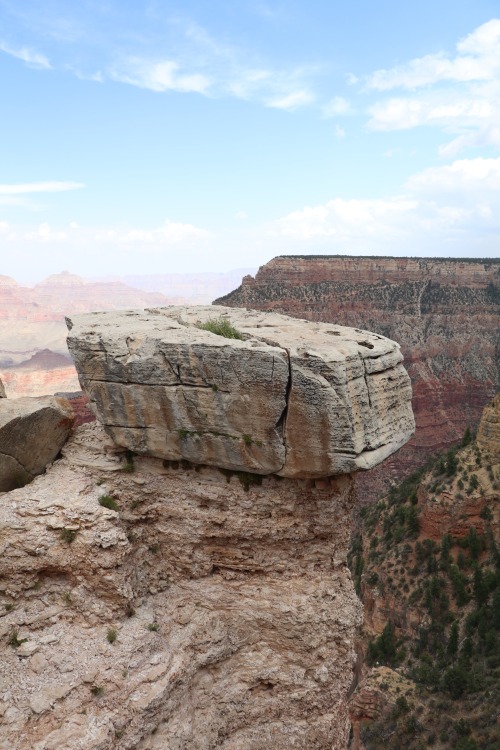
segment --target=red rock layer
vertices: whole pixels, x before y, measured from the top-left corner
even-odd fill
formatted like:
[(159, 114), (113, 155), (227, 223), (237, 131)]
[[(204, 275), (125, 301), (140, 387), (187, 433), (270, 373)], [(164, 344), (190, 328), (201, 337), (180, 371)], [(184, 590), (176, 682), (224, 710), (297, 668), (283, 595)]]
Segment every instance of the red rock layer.
[(378, 495), (392, 478), (398, 479), (420, 464), (428, 454), (441, 450), (458, 439), (467, 425), (476, 425), (484, 406), (500, 386), (500, 261), (392, 258), (370, 258), (327, 256), (280, 256), (260, 268), (255, 278), (247, 275), (238, 289), (215, 302), (226, 305), (277, 311), (301, 318), (343, 324), (380, 333), (400, 342), (413, 386), (413, 405), (417, 426), (415, 437), (394, 457), (359, 481), (361, 492), (368, 500)]

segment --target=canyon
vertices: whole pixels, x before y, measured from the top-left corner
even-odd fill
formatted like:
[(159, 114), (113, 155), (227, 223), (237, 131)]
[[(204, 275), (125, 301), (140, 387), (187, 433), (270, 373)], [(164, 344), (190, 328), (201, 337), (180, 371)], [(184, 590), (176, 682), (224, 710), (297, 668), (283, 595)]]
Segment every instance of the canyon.
[(322, 321), (370, 330), (395, 340), (400, 344), (413, 388), (413, 406), (417, 427), (414, 439), (367, 480), (361, 480), (361, 491), (367, 500), (373, 500), (392, 483), (423, 463), (427, 456), (450, 445), (460, 437), (467, 425), (476, 426), (484, 406), (500, 386), (500, 260), (477, 260), (327, 256), (280, 256), (261, 267), (255, 277), (246, 276), (238, 289), (215, 301), (216, 304), (279, 312), (313, 321)]
[(108, 278), (96, 280), (85, 279), (67, 271), (50, 276), (32, 287), (23, 286), (10, 277), (0, 275), (0, 373), (9, 397), (50, 395), (59, 392), (74, 392), (80, 389), (75, 369), (67, 350), (64, 316), (100, 310), (143, 308), (156, 305), (209, 303), (215, 296), (227, 292), (240, 282), (243, 272), (175, 274)]
[(361, 510), (361, 516), (350, 554), (350, 564), (357, 590), (364, 604), (364, 624), (359, 646), (364, 655), (364, 666), (349, 705), (354, 731), (352, 750), (398, 750), (403, 746), (411, 750), (431, 746), (437, 750), (499, 748), (500, 734), (497, 717), (500, 694), (500, 456), (498, 450), (498, 425), (500, 421), (500, 400), (498, 396), (484, 408), (476, 440), (467, 432), (460, 443), (429, 462), (377, 502)]
[[(212, 307), (82, 315), (68, 321), (71, 351), (99, 421), (77, 427), (45, 473), (24, 486), (0, 496), (0, 682), (0, 750), (263, 750), (345, 750), (349, 734), (348, 696), (355, 680), (355, 640), (362, 614), (347, 563), (356, 493), (353, 471), (380, 462), (412, 433), (410, 390), (397, 345), (378, 335), (241, 310), (214, 311), (227, 319), (221, 329)], [(299, 445), (303, 427), (322, 410), (327, 416), (328, 474), (319, 476), (293, 447)], [(248, 371), (254, 388), (260, 389), (261, 411), (256, 417), (247, 405)], [(161, 439), (150, 443), (148, 405), (160, 398), (161, 409), (153, 409)], [(213, 417), (226, 420), (215, 436)], [(253, 436), (242, 431), (251, 418)], [(135, 435), (131, 451), (126, 425)], [(287, 421), (294, 409), (301, 419)]]

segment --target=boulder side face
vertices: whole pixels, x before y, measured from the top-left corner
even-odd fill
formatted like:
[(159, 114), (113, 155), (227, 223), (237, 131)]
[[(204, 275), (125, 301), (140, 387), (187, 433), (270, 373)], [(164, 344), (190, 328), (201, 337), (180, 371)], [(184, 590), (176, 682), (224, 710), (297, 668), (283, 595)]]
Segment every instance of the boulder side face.
[(49, 463), (53, 461), (66, 441), (73, 423), (73, 414), (67, 400), (50, 397), (6, 399), (0, 400), (0, 492), (6, 492), (29, 483), (36, 475), (41, 474)]
[[(414, 421), (411, 406), (411, 388), (398, 343), (362, 330), (295, 319), (278, 314), (213, 306), (171, 307), (138, 311), (98, 312), (66, 318), (69, 331), (67, 342), (83, 387), (100, 422), (115, 443), (141, 455), (215, 466), (225, 469), (300, 478), (316, 478), (369, 469), (399, 449), (414, 433)], [(228, 338), (201, 327), (212, 323), (228, 325), (241, 338)]]

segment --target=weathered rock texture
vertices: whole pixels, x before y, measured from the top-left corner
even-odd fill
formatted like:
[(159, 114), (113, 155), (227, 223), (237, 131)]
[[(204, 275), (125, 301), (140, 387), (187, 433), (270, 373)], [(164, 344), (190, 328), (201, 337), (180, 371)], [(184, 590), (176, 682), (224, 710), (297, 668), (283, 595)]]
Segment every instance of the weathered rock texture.
[(0, 379), (0, 398), (5, 398), (6, 396), (5, 389), (2, 381)]
[[(238, 470), (292, 477), (322, 477), (370, 468), (404, 445), (414, 430), (409, 379), (403, 367), (399, 346), (395, 342), (362, 330), (297, 320), (280, 315), (210, 307), (170, 307), (138, 311), (97, 313), (68, 319), (68, 343), (83, 386), (95, 407), (98, 418), (115, 442), (135, 452), (171, 460), (187, 459), (194, 462)], [(196, 326), (222, 315), (241, 333), (245, 340), (229, 339)]]
[(67, 438), (73, 422), (73, 415), (67, 400), (50, 397), (35, 398), (3, 399), (0, 402), (0, 492), (6, 491), (22, 486), (44, 471), (47, 465), (56, 457)]
[(245, 277), (240, 288), (215, 303), (224, 305), (274, 311), (315, 321), (328, 321), (371, 330), (400, 342), (413, 387), (413, 407), (417, 426), (415, 438), (381, 469), (362, 479), (365, 496), (374, 498), (392, 477), (396, 479), (422, 464), (426, 456), (455, 442), (467, 425), (477, 425), (483, 408), (500, 386), (500, 260), (470, 261), (441, 259), (371, 258), (332, 256), (282, 256), (274, 259), (260, 269), (255, 278)]
[[(128, 467), (97, 423), (81, 426), (63, 449), (64, 457), (28, 486), (4, 496), (0, 505), (0, 680), (0, 750), (264, 750), (344, 750), (348, 737), (347, 697), (355, 658), (352, 644), (361, 613), (346, 564), (355, 483), (348, 475), (321, 482), (263, 477), (246, 491), (236, 475), (224, 475), (212, 468), (169, 464), (157, 459), (135, 457), (133, 473), (119, 470)], [(113, 496), (120, 511), (109, 510), (98, 503), (101, 496)]]
[(477, 442), (480, 448), (486, 451), (491, 463), (500, 463), (500, 393), (495, 396), (490, 404), (485, 407), (479, 426), (477, 436)]

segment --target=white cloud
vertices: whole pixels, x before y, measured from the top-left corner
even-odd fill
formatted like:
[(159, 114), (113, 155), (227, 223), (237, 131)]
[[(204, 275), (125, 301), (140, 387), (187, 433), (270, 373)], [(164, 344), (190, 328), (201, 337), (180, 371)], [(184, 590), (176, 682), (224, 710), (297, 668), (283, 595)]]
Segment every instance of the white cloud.
[(346, 132), (344, 128), (341, 127), (337, 124), (335, 128), (335, 134), (337, 138), (341, 139), (345, 137), (346, 136)]
[(137, 58), (130, 58), (121, 68), (113, 71), (110, 75), (114, 80), (158, 92), (175, 91), (186, 93), (191, 92), (206, 93), (210, 86), (210, 81), (206, 76), (199, 73), (181, 73), (179, 64), (171, 60), (157, 61), (150, 61)]
[(350, 199), (335, 198), (321, 205), (311, 206), (290, 213), (268, 227), (269, 236), (285, 238), (293, 243), (293, 251), (313, 246), (328, 252), (436, 255), (498, 255), (498, 235), (500, 231), (500, 159), (479, 159), (459, 160), (450, 165), (425, 170), (411, 177), (404, 186), (400, 194), (382, 199)]
[(3, 42), (0, 42), (0, 51), (21, 60), (31, 67), (37, 69), (51, 69), (51, 65), (47, 57), (28, 48), (24, 47), (17, 49), (15, 49)]
[(456, 45), (456, 56), (448, 56), (443, 52), (414, 59), (407, 63), (390, 69), (376, 71), (366, 78), (367, 89), (382, 92), (400, 89), (413, 92), (378, 101), (369, 110), (370, 116), (368, 127), (373, 130), (387, 131), (411, 129), (422, 126), (436, 127), (454, 136), (439, 148), (440, 157), (453, 158), (464, 148), (500, 147), (500, 38), (500, 19), (493, 19), (478, 28)]
[(340, 96), (336, 96), (326, 104), (323, 106), (322, 111), (324, 118), (333, 118), (341, 115), (345, 115), (349, 113), (351, 109), (350, 103), (344, 98)]
[(61, 192), (79, 189), (85, 187), (84, 184), (76, 182), (68, 182), (46, 181), (46, 182), (15, 184), (0, 184), (0, 195), (17, 195), (35, 193), (42, 193)]
[(235, 218), (241, 221), (247, 219), (247, 214), (245, 211), (241, 210), (235, 214)]
[(454, 57), (449, 57), (443, 52), (414, 59), (407, 63), (390, 69), (377, 70), (366, 79), (369, 88), (383, 91), (397, 88), (416, 89), (443, 81), (457, 81), (462, 82), (494, 80), (500, 72), (500, 19), (493, 19), (478, 28), (457, 44), (458, 54)]
[(447, 166), (428, 168), (410, 178), (404, 187), (413, 193), (425, 194), (446, 193), (466, 193), (470, 196), (480, 193), (491, 199), (494, 193), (498, 191), (500, 197), (500, 157), (498, 158), (479, 158), (458, 160)]
[(283, 96), (279, 96), (268, 101), (267, 104), (268, 107), (291, 111), (311, 103), (314, 99), (312, 93), (306, 90), (294, 91)]
[(25, 239), (35, 241), (41, 241), (42, 243), (55, 242), (59, 242), (67, 239), (67, 233), (63, 231), (54, 231), (47, 222), (42, 222), (35, 231), (25, 233)]

